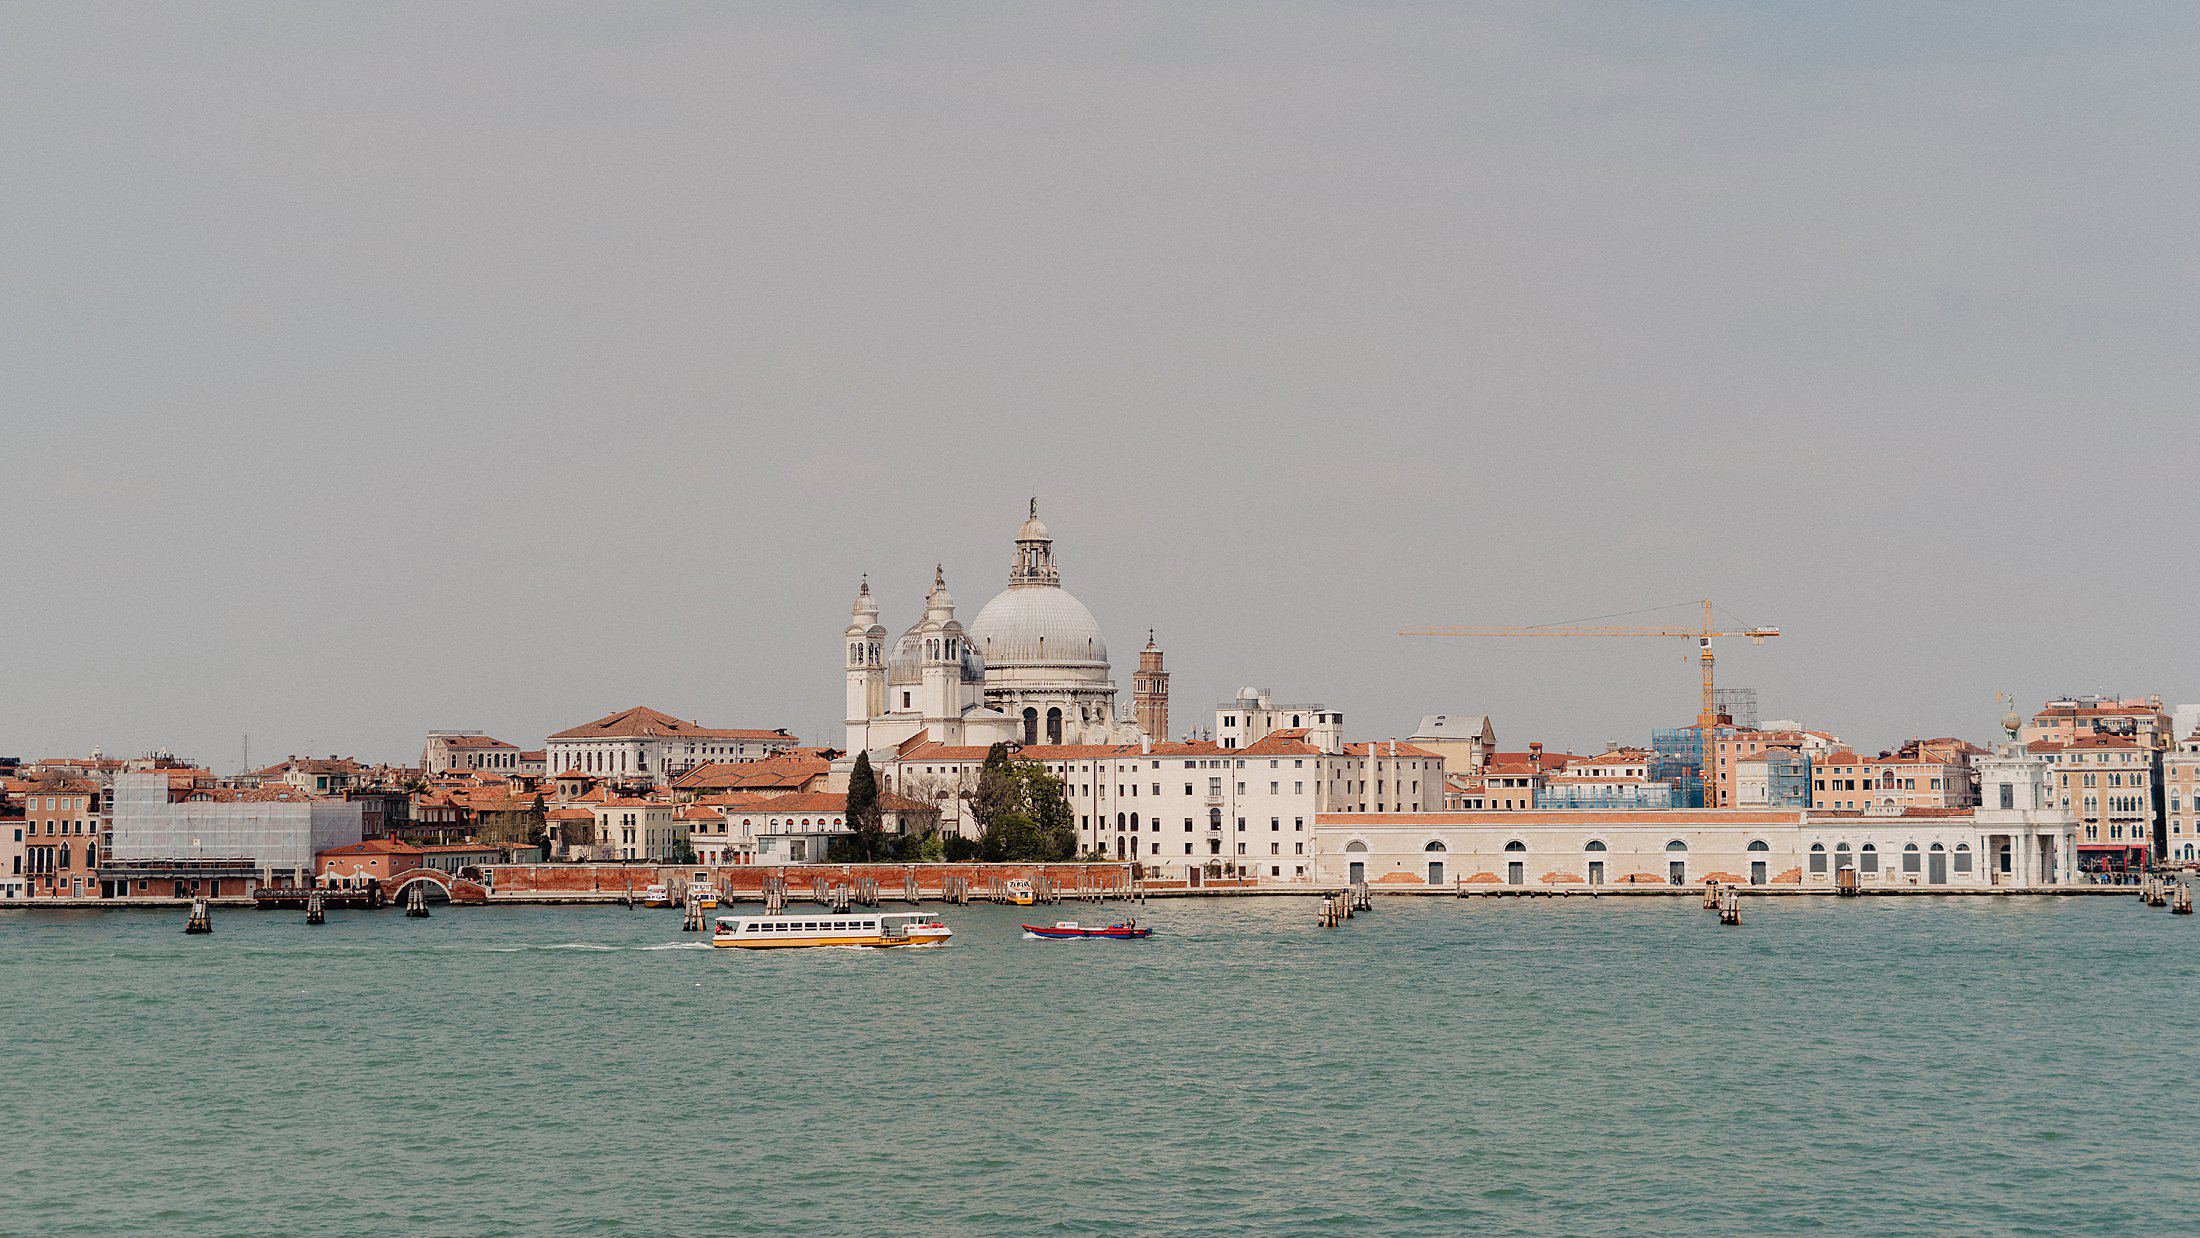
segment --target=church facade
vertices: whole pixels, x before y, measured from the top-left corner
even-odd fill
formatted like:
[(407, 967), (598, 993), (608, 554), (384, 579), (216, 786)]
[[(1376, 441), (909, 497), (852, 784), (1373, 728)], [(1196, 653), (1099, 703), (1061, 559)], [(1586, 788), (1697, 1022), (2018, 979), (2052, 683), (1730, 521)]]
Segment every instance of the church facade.
[[(985, 604), (967, 626), (959, 620), (942, 571), (937, 568), (922, 618), (890, 643), (866, 578), (856, 599), (845, 635), (846, 752), (890, 752), (923, 732), (934, 743), (962, 746), (1138, 743), (1146, 737), (1137, 720), (1120, 712), (1105, 638), (1088, 608), (1062, 587), (1048, 528), (1036, 516), (1036, 502), (1018, 532), (1006, 589)], [(1148, 650), (1157, 668), (1160, 653), (1149, 640)]]

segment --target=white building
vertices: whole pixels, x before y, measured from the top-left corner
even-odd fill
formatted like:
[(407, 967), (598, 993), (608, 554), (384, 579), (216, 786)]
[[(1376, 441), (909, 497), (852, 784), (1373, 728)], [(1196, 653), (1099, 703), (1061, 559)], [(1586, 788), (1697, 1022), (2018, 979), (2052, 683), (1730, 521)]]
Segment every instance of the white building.
[(667, 801), (612, 798), (582, 805), (594, 815), (594, 841), (591, 858), (600, 861), (665, 861), (672, 858), (676, 842), (683, 836), (685, 826), (677, 819), (677, 806)]
[[(2187, 731), (2174, 750), (2163, 754), (2164, 847), (2163, 858), (2172, 863), (2189, 864), (2200, 860), (2200, 732)], [(2179, 706), (2180, 716), (2184, 710), (2195, 707)]]
[[(1062, 781), (1074, 816), (1080, 850), (1144, 866), (1154, 876), (1181, 877), (1189, 870), (1241, 872), (1268, 880), (1308, 880), (1311, 829), (1321, 812), (1431, 811), (1441, 806), (1444, 792), (1442, 761), (1433, 753), (1393, 741), (1344, 745), (1342, 752), (1324, 752), (1300, 732), (1286, 729), (1241, 750), (1206, 742), (1022, 747), (1013, 755), (1038, 762)], [(988, 750), (981, 747), (914, 743), (879, 765), (882, 780), (899, 795), (940, 808), (942, 828), (975, 833), (966, 802)]]
[[(172, 803), (167, 772), (118, 773), (114, 785), (113, 838), (108, 855), (117, 861), (236, 860), (258, 869), (296, 870), (310, 875), (317, 852), (361, 842), (363, 805), (358, 802), (312, 798), (300, 792), (296, 799), (192, 799)], [(218, 793), (192, 792), (202, 797)]]
[(521, 773), (521, 750), (515, 745), (490, 737), (478, 730), (432, 730), (428, 733), (421, 760), (422, 770), (431, 777), (454, 771), (483, 771), (510, 776)]
[(1235, 699), (1216, 706), (1214, 740), (1225, 749), (1248, 748), (1274, 732), (1288, 730), (1303, 731), (1307, 741), (1327, 752), (1339, 751), (1343, 743), (1343, 714), (1318, 703), (1300, 704), (1275, 704), (1271, 688), (1241, 687)]
[(889, 646), (877, 603), (863, 580), (845, 634), (846, 752), (881, 756), (921, 733), (949, 745), (1125, 743), (1142, 738), (1135, 721), (1117, 710), (1116, 689), (1104, 636), (1087, 607), (1061, 587), (1049, 530), (1038, 518), (1035, 503), (1018, 533), (1007, 589), (988, 602), (966, 628), (958, 619), (941, 570), (937, 569), (922, 617)]
[(553, 777), (576, 770), (591, 777), (646, 787), (667, 783), (701, 764), (757, 759), (798, 745), (798, 739), (784, 729), (712, 729), (640, 705), (548, 737), (545, 762)]

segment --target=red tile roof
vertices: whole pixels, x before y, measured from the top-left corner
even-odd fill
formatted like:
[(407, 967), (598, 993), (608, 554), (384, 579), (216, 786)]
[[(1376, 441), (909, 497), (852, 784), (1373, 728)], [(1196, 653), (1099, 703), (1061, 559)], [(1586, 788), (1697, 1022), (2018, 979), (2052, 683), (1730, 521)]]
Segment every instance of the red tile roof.
[(723, 790), (769, 788), (797, 789), (818, 778), (829, 774), (831, 766), (829, 760), (813, 755), (781, 754), (752, 761), (711, 763), (698, 766), (673, 780), (672, 787), (678, 790)]
[(645, 706), (637, 706), (552, 735), (550, 739), (648, 738), (720, 738), (794, 742), (795, 737), (784, 729), (732, 729), (706, 728), (697, 723), (685, 721)]
[(387, 855), (419, 855), (423, 848), (387, 838), (366, 840), (358, 843), (326, 850), (318, 854), (322, 856)]

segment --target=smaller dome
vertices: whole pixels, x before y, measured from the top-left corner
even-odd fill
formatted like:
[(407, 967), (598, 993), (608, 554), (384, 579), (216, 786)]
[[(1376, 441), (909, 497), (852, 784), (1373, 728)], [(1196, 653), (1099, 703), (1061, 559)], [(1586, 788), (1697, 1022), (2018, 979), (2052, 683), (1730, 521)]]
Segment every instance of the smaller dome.
[(1017, 541), (1039, 540), (1051, 540), (1049, 531), (1046, 525), (1034, 514), (1027, 519), (1020, 528)]
[[(922, 627), (921, 621), (907, 630), (895, 643), (887, 660), (887, 683), (892, 686), (914, 686), (922, 683), (924, 662)], [(961, 681), (966, 684), (984, 684), (985, 668), (982, 656), (966, 638), (964, 651), (960, 661)]]

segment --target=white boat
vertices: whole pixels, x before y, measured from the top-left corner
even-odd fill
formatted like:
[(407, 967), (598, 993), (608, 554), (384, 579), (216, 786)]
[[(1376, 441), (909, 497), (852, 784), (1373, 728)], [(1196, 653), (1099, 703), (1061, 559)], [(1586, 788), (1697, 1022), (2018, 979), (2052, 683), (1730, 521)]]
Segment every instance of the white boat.
[(718, 893), (707, 871), (697, 871), (687, 885), (689, 897), (699, 902), (704, 910), (714, 910), (718, 904)]
[(941, 946), (952, 936), (951, 930), (927, 912), (717, 917), (711, 943), (714, 947), (760, 949), (835, 946), (878, 948)]
[(651, 908), (661, 908), (673, 906), (668, 887), (665, 883), (654, 883), (646, 887), (642, 900), (643, 906)]

